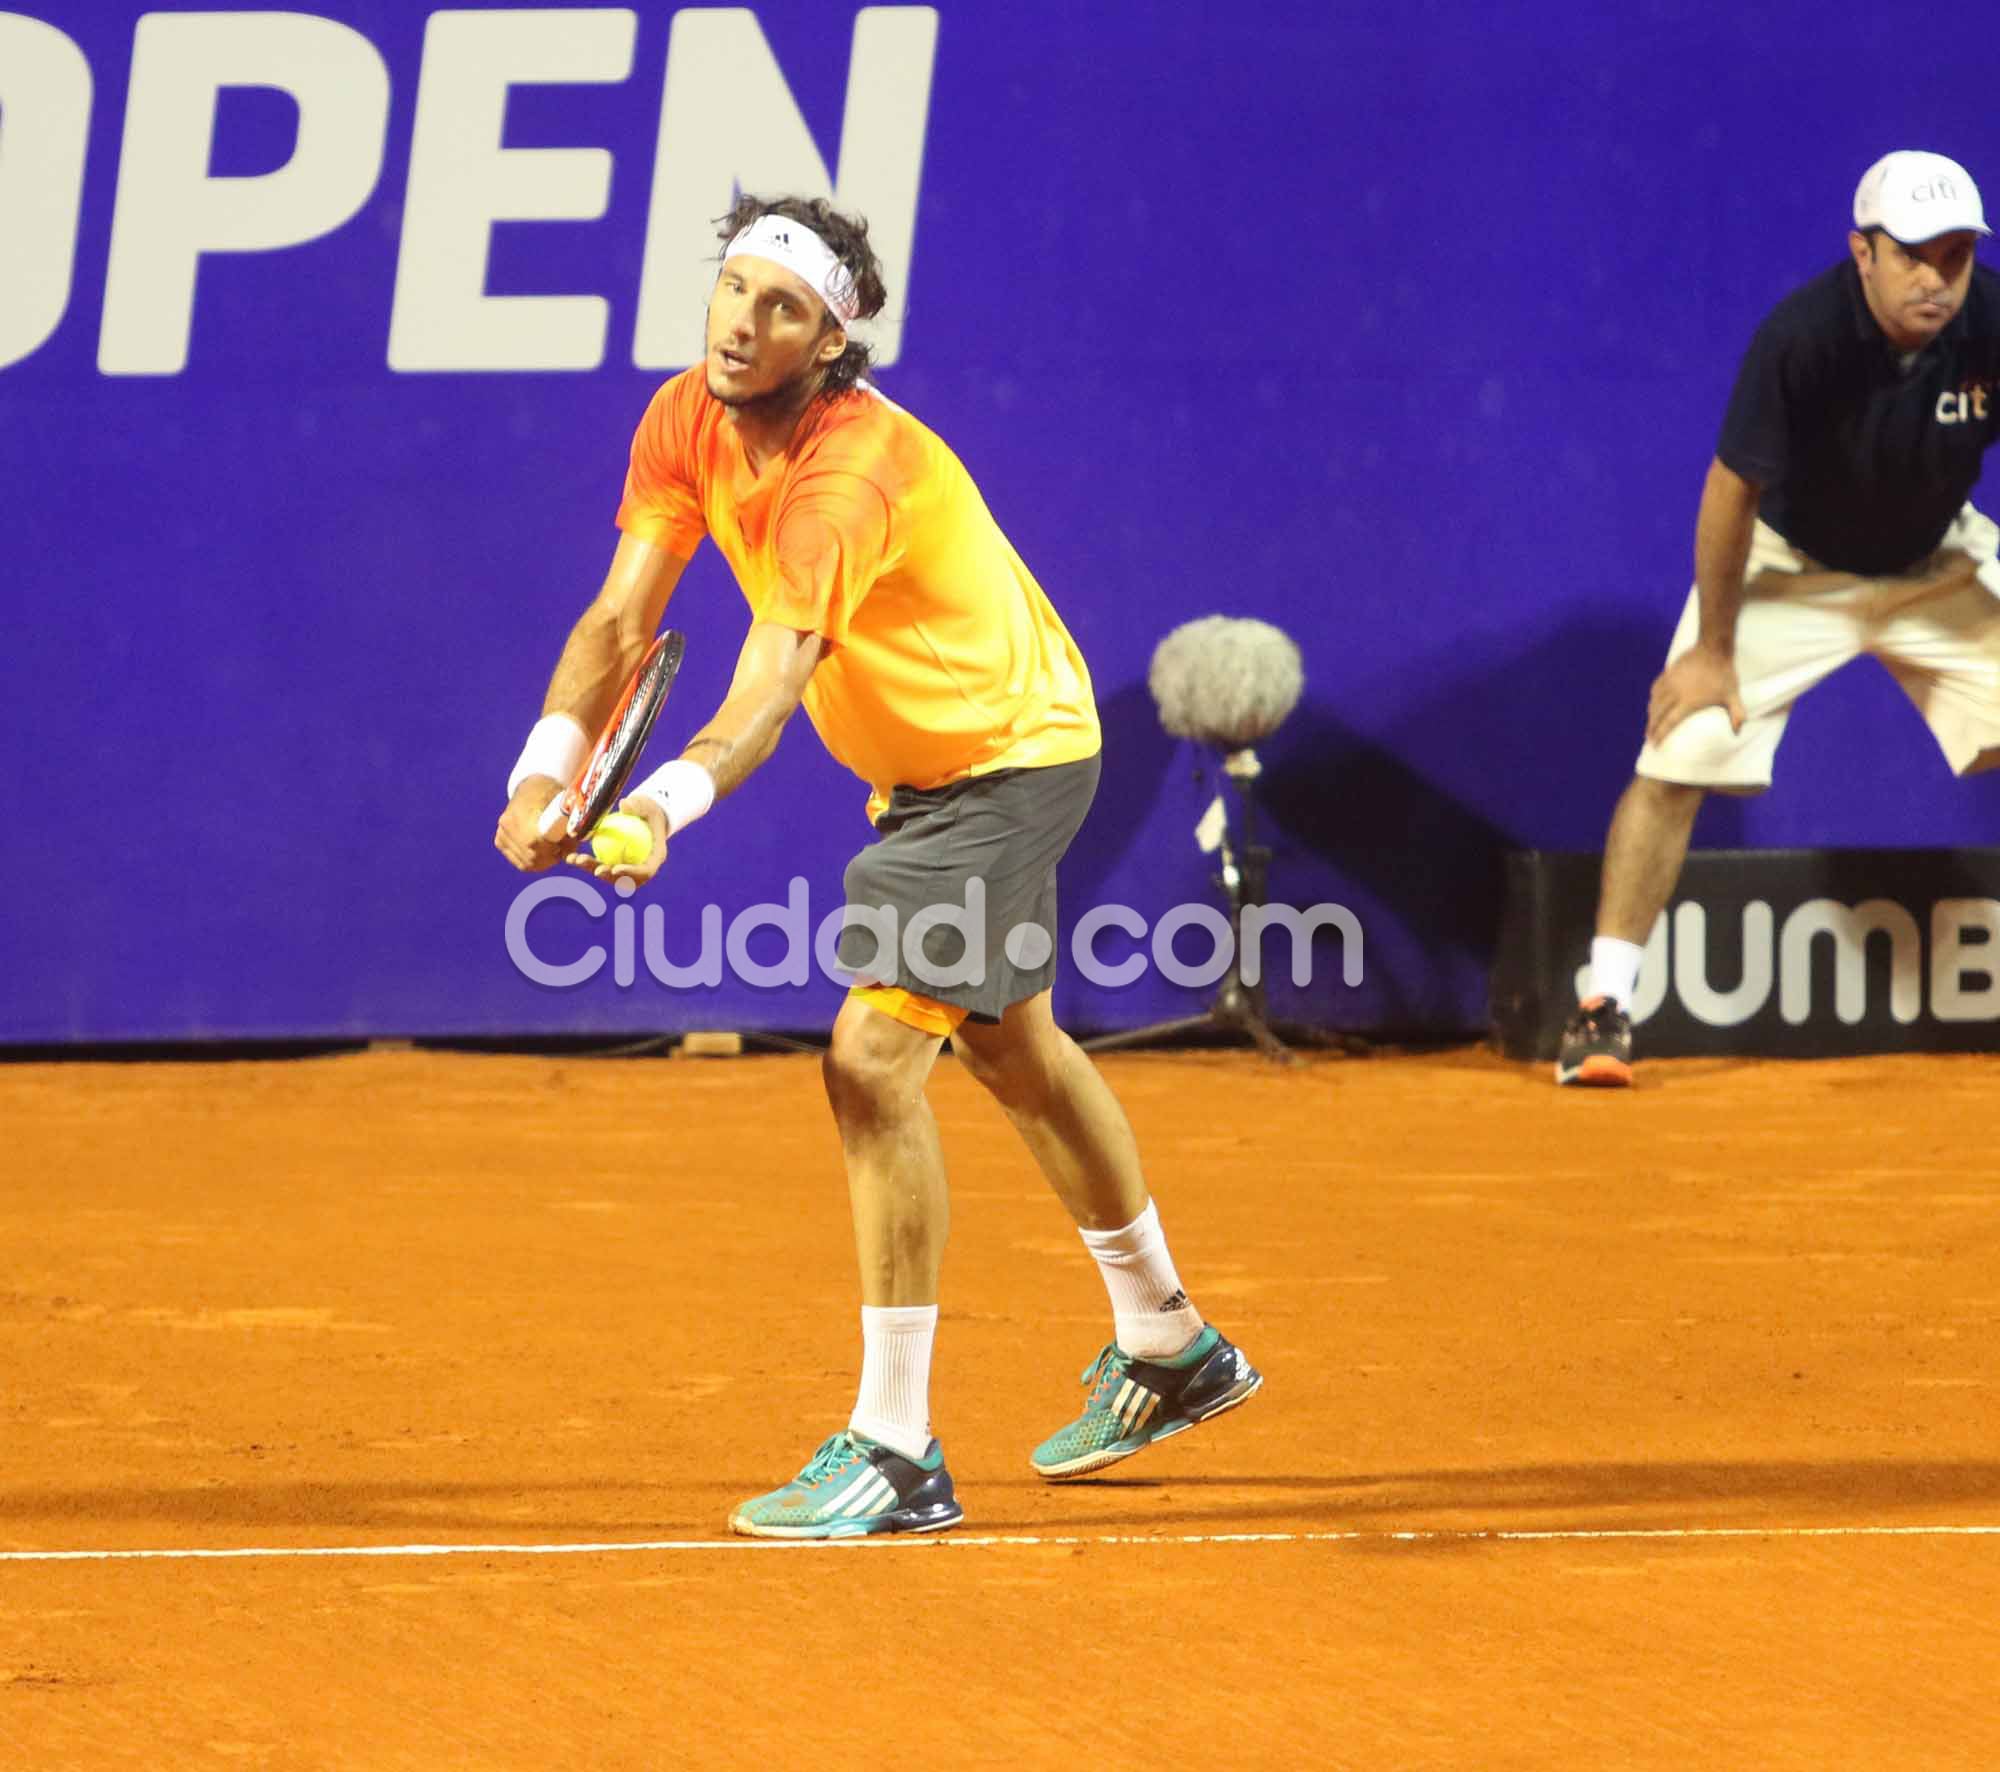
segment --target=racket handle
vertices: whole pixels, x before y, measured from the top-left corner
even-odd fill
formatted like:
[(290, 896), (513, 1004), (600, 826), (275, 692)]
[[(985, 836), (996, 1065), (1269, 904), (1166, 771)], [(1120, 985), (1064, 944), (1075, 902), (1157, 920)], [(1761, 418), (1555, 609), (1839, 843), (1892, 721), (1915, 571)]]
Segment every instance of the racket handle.
[(540, 818), (538, 826), (538, 835), (544, 840), (554, 837), (567, 821), (570, 795), (566, 788), (551, 799)]

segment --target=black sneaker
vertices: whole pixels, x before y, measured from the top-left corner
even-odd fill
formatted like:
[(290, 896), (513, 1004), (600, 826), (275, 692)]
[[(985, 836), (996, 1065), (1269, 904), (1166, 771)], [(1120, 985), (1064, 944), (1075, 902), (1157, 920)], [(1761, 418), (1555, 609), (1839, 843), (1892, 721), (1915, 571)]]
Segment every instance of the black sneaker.
[(1596, 996), (1582, 1003), (1564, 1028), (1555, 1069), (1556, 1084), (1607, 1087), (1630, 1087), (1633, 1081), (1631, 1017), (1606, 996)]

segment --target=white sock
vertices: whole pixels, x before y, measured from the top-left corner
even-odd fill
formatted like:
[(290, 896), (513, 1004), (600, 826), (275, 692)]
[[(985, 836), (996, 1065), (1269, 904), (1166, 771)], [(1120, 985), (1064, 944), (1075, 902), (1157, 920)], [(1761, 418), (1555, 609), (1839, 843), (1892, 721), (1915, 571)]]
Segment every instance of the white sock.
[(1599, 936), (1593, 939), (1590, 952), (1591, 994), (1609, 997), (1620, 1009), (1629, 1009), (1645, 950), (1642, 945), (1616, 938)]
[(936, 1305), (917, 1307), (861, 1307), (864, 1353), (858, 1396), (848, 1427), (913, 1459), (923, 1458), (930, 1444), (928, 1380), (938, 1309)]
[(1126, 1354), (1155, 1359), (1169, 1357), (1186, 1349), (1202, 1331), (1203, 1318), (1190, 1302), (1174, 1267), (1154, 1204), (1150, 1200), (1142, 1215), (1126, 1226), (1109, 1232), (1080, 1228), (1079, 1233), (1096, 1262), (1110, 1296), (1118, 1345)]

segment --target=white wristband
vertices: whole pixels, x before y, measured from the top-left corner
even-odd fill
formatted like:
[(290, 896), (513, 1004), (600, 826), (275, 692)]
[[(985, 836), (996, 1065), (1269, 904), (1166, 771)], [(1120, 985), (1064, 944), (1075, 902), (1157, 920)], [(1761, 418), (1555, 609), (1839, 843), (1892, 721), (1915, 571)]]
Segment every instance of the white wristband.
[(715, 782), (709, 771), (699, 764), (680, 757), (666, 763), (631, 790), (631, 795), (645, 795), (658, 803), (664, 811), (669, 838), (705, 814), (712, 807), (715, 797)]
[(510, 802), (523, 781), (532, 776), (547, 776), (566, 786), (571, 782), (589, 750), (589, 738), (580, 723), (566, 713), (542, 717), (536, 722), (508, 779), (507, 795)]

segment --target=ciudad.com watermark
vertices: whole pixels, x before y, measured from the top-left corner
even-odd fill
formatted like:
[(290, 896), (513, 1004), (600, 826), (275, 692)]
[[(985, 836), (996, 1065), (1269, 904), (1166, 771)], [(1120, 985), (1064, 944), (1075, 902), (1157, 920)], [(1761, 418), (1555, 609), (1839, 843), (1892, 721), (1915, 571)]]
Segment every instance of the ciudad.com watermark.
[[(846, 987), (859, 978), (904, 976), (933, 987), (978, 986), (986, 977), (986, 886), (976, 875), (967, 882), (964, 902), (930, 905), (900, 922), (895, 908), (844, 904), (814, 922), (806, 878), (793, 876), (784, 903), (753, 903), (728, 920), (713, 902), (701, 909), (693, 955), (668, 953), (667, 918), (663, 905), (610, 904), (599, 885), (574, 875), (541, 875), (515, 895), (505, 919), (505, 948), (516, 970), (534, 983), (552, 989), (578, 989), (609, 969), (613, 986), (630, 989), (643, 973), (668, 990), (717, 987), (724, 978), (763, 989), (806, 985), (815, 965), (822, 976)], [(1340, 935), (1342, 983), (1353, 988), (1363, 979), (1363, 931), (1355, 914), (1339, 904), (1245, 906), (1241, 913), (1241, 954), (1229, 916), (1210, 905), (1186, 902), (1150, 922), (1129, 905), (1098, 905), (1073, 921), (1069, 957), (1084, 980), (1106, 989), (1130, 986), (1152, 969), (1177, 986), (1199, 989), (1217, 984), (1240, 958), (1240, 978), (1250, 986), (1263, 982), (1266, 940), (1274, 931), (1289, 944), (1289, 977), (1296, 987), (1310, 984), (1314, 933), (1330, 928)], [(1010, 926), (1001, 943), (1007, 962), (1018, 971), (1037, 972), (1054, 956), (1054, 936), (1044, 925), (1030, 920)], [(753, 953), (751, 940), (767, 930), (781, 937), (782, 954), (772, 957)], [(872, 944), (853, 940), (842, 958), (842, 933), (851, 928), (872, 936)], [(635, 887), (624, 879), (614, 883), (617, 898), (629, 899)], [(1179, 948), (1185, 932), (1190, 946), (1208, 950), (1190, 959)], [(677, 917), (676, 948), (689, 932)], [(608, 943), (595, 928), (609, 918)]]

